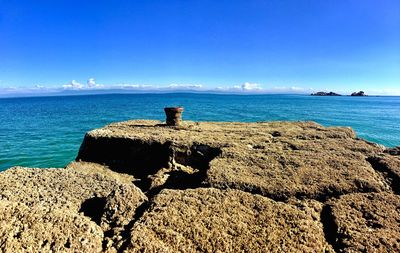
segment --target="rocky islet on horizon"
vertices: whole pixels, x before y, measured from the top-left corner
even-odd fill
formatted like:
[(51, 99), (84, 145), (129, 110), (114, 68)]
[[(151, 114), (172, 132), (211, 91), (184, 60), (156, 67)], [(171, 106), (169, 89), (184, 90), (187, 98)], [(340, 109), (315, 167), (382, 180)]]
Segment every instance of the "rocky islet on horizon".
[(312, 93), (311, 96), (341, 96), (343, 95), (333, 92), (325, 92), (319, 91), (321, 92)]
[(113, 124), (88, 132), (85, 137), (76, 160), (63, 169), (39, 169), (15, 167), (0, 173), (0, 252), (219, 252), (400, 252), (400, 158), (396, 149), (389, 149), (357, 138), (352, 129), (340, 127), (325, 127), (312, 122), (273, 122), (251, 123), (184, 122), (177, 126), (167, 126), (158, 121), (135, 120)]
[(358, 92), (354, 92), (349, 96), (367, 96), (364, 91), (360, 91)]
[[(312, 93), (311, 96), (341, 96), (343, 95), (330, 91), (332, 92), (327, 92), (319, 91), (321, 92)], [(353, 92), (353, 93), (349, 95), (352, 96), (369, 96), (367, 95), (366, 95), (364, 91), (360, 91), (358, 92)]]

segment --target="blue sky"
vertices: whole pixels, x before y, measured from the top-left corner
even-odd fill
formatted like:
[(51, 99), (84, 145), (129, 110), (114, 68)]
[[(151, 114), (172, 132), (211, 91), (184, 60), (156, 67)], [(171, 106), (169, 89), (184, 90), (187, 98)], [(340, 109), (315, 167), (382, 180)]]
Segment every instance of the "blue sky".
[(316, 0), (288, 1), (281, 0), (203, 1), (182, 0), (178, 1), (93, 1), (49, 1), (0, 0), (0, 92), (36, 92), (71, 89), (81, 90), (96, 89), (169, 90), (184, 89), (279, 93), (306, 93), (319, 90), (330, 90), (346, 93), (362, 89), (375, 94), (400, 94), (400, 0), (362, 0), (350, 1)]

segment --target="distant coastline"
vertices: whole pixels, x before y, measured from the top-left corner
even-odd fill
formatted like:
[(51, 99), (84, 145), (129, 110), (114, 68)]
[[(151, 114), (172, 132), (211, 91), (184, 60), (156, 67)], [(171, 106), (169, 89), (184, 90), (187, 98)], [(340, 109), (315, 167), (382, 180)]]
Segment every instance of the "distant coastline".
[[(69, 90), (53, 92), (37, 93), (0, 93), (0, 99), (7, 98), (18, 98), (41, 97), (57, 97), (78, 96), (115, 95), (119, 95), (150, 94), (193, 94), (216, 95), (231, 95), (246, 96), (281, 95), (311, 96), (340, 96), (347, 97), (352, 96), (351, 94), (347, 95), (343, 95), (338, 93), (332, 92), (319, 92), (308, 94), (310, 93), (281, 93), (259, 92), (220, 91), (212, 90), (145, 90), (130, 90), (116, 89), (114, 90)], [(362, 97), (400, 97), (400, 95), (391, 95), (369, 94)]]

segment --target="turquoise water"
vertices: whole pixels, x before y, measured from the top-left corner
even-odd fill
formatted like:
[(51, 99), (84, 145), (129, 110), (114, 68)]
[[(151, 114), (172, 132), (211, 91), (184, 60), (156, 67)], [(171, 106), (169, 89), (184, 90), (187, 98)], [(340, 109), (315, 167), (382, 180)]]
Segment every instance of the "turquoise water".
[(0, 98), (0, 171), (12, 166), (19, 165), (33, 167), (62, 167), (75, 158), (85, 133), (91, 129), (100, 127), (112, 122), (133, 119), (164, 119), (164, 106), (179, 105), (185, 106), (184, 119), (199, 121), (243, 121), (247, 122), (279, 120), (312, 120), (326, 126), (350, 126), (355, 129), (359, 137), (388, 146), (400, 146), (400, 97), (318, 97), (302, 95), (223, 95), (201, 94), (126, 94), (122, 95), (100, 95), (26, 98)]

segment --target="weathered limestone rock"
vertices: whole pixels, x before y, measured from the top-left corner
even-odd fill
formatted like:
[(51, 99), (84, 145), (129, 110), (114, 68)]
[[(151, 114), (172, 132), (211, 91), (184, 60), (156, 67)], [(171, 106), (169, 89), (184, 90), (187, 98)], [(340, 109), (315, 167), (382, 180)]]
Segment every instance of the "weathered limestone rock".
[(147, 197), (136, 187), (130, 187), (126, 185), (121, 185), (114, 190), (106, 199), (106, 204), (104, 208), (104, 212), (101, 218), (101, 222), (100, 224), (103, 230), (103, 231), (107, 231), (107, 236), (105, 244), (105, 248), (112, 248), (116, 249), (121, 247), (124, 242), (127, 238), (122, 238), (127, 235), (123, 235), (126, 226), (133, 221), (135, 221), (137, 213), (138, 207), (147, 201)]
[[(85, 163), (73, 163), (66, 169), (35, 169), (16, 167), (0, 173), (0, 206), (4, 209), (0, 214), (4, 212), (4, 216), (0, 216), (0, 223), (5, 225), (0, 234), (0, 245), (4, 245), (3, 250), (7, 252), (21, 251), (40, 252), (60, 251), (81, 252), (96, 252), (104, 250), (113, 251), (120, 240), (119, 234), (130, 221), (134, 219), (135, 211), (147, 198), (131, 181), (132, 177), (108, 170), (100, 165)], [(22, 238), (19, 230), (24, 231)], [(18, 217), (19, 221), (13, 220)], [(16, 239), (12, 236), (16, 234)]]
[(392, 148), (390, 148), (386, 149), (385, 152), (386, 153), (388, 153), (392, 155), (400, 156), (400, 146)]
[(7, 252), (11, 253), (22, 252), (102, 252), (103, 231), (93, 222), (89, 218), (70, 211), (69, 209), (58, 209), (46, 208), (38, 205), (29, 207), (21, 203), (5, 201), (0, 201), (0, 252)]
[(95, 163), (85, 162), (79, 162), (73, 161), (67, 165), (65, 169), (69, 170), (73, 170), (77, 171), (81, 173), (90, 174), (99, 174), (103, 176), (105, 176), (109, 178), (114, 179), (118, 182), (125, 184), (130, 184), (136, 180), (132, 175), (131, 175), (120, 173), (115, 172), (108, 168), (107, 166)]
[(367, 194), (351, 194), (343, 196), (339, 200), (332, 203), (330, 207), (330, 211), (333, 219), (332, 225), (332, 229), (335, 229), (336, 238), (334, 243), (336, 251), (343, 252), (400, 252), (400, 196), (389, 193), (369, 193)]
[(25, 204), (30, 207), (35, 205), (39, 205), (44, 207), (69, 209), (73, 211), (77, 212), (81, 209), (83, 204), (90, 199), (97, 199), (106, 198), (120, 183), (113, 179), (99, 174), (87, 174), (72, 170), (58, 169), (38, 169), (15, 167), (0, 173), (0, 200), (6, 200)]
[(259, 195), (254, 195), (236, 190), (222, 190), (210, 188), (200, 188), (188, 190), (164, 190), (154, 198), (150, 207), (145, 213), (134, 225), (131, 231), (131, 241), (124, 252), (177, 252), (333, 252), (330, 246), (325, 240), (322, 225), (310, 215), (288, 204), (277, 202)]
[(178, 127), (167, 126), (161, 122), (140, 120), (117, 123), (87, 133), (76, 160), (63, 169), (33, 169), (16, 167), (0, 173), (0, 252), (141, 252), (334, 252), (400, 252), (399, 242), (400, 212), (399, 198), (400, 190), (400, 158), (384, 147), (359, 139), (350, 128), (324, 127), (312, 122), (228, 123), (204, 122), (184, 122)]
[[(358, 192), (382, 191), (388, 188), (381, 175), (375, 172), (366, 158), (383, 151), (382, 147), (357, 139), (351, 128), (326, 128), (311, 122), (230, 123), (187, 122), (179, 129), (169, 128), (156, 121), (128, 121), (114, 124), (88, 132), (76, 159), (80, 160), (107, 164), (113, 170), (133, 175), (138, 178), (144, 178), (150, 175), (154, 175), (163, 168), (171, 167), (171, 164), (179, 164), (197, 169), (198, 173), (191, 174), (193, 181), (200, 180), (203, 184), (218, 188), (233, 188), (264, 195), (276, 199), (287, 199), (294, 196), (304, 198), (325, 199), (347, 193)], [(187, 186), (178, 188), (192, 188)], [(187, 177), (185, 181), (190, 181)]]
[(395, 193), (400, 194), (400, 157), (393, 156), (389, 155), (384, 155), (380, 154), (382, 155), (372, 156), (374, 157), (369, 157), (368, 160), (374, 168), (376, 170), (382, 173), (384, 176), (386, 180), (391, 187)]

